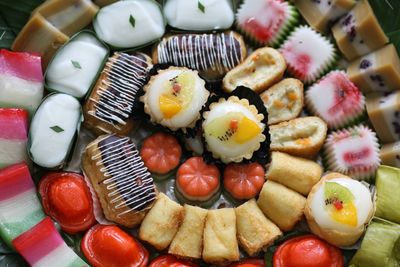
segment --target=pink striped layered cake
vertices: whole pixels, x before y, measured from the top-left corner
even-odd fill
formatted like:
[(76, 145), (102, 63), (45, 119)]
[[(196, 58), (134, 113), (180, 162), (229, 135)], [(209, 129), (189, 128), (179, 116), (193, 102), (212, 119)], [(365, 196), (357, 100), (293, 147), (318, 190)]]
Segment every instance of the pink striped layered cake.
[(50, 267), (54, 266), (61, 267), (77, 267), (90, 266), (82, 260), (72, 249), (68, 247), (62, 238), (49, 217), (47, 217), (32, 228), (13, 240), (13, 244), (16, 249), (32, 267)]
[(29, 111), (31, 116), (40, 103), (43, 96), (43, 83), (44, 85), (41, 63), (41, 57), (34, 54), (23, 52), (13, 52), (2, 49), (0, 51), (0, 107), (14, 107), (23, 108)]
[(38, 199), (35, 186), (30, 174), (28, 167), (25, 163), (19, 163), (0, 170), (0, 234), (3, 240), (6, 241), (10, 246), (12, 240), (39, 222), (45, 217), (39, 199)]
[(0, 168), (2, 168), (15, 163), (28, 162), (28, 156), (26, 147), (28, 138), (28, 129), (29, 115), (27, 111), (23, 109), (18, 109), (0, 108)]

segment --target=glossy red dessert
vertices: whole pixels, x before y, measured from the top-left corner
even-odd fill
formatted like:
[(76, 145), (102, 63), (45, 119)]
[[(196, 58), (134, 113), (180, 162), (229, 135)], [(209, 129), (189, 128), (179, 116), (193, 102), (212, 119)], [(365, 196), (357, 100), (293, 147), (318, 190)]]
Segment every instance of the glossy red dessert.
[(313, 235), (305, 235), (290, 239), (281, 244), (275, 252), (273, 258), (273, 266), (276, 267), (343, 267), (343, 256), (340, 249)]
[(115, 225), (95, 225), (84, 236), (81, 243), (81, 250), (90, 264), (94, 267), (143, 267), (147, 266), (149, 255), (148, 251), (132, 236), (125, 232)]
[(87, 230), (96, 222), (93, 211), (93, 205), (90, 191), (81, 175), (75, 173), (65, 172), (56, 172), (54, 173), (49, 173), (42, 178), (39, 184), (39, 192), (41, 196), (43, 207), (46, 213), (59, 223), (63, 231), (73, 234)]

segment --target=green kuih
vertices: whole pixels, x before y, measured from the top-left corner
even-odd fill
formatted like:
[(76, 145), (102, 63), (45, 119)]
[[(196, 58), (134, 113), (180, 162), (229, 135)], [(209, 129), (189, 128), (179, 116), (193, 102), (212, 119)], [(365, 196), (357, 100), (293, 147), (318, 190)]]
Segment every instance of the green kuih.
[(400, 225), (378, 219), (370, 224), (364, 237), (360, 248), (350, 262), (350, 267), (396, 267), (400, 266)]
[(375, 216), (397, 223), (400, 223), (400, 169), (392, 167), (381, 165), (378, 170), (376, 177), (376, 186), (377, 194), (376, 211)]

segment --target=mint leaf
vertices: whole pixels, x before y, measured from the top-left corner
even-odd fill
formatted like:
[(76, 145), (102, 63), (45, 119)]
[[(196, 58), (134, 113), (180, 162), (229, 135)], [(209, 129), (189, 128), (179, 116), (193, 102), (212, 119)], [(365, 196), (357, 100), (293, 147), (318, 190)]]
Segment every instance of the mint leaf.
[(78, 69), (82, 69), (82, 68), (79, 62), (72, 60), (71, 61), (71, 62), (74, 67), (74, 68)]
[(129, 20), (129, 21), (133, 28), (135, 27), (135, 19), (131, 14)]
[(57, 125), (53, 126), (49, 128), (52, 129), (54, 132), (59, 133), (64, 131), (65, 130)]
[(198, 9), (203, 13), (205, 13), (205, 7), (199, 0), (198, 2)]

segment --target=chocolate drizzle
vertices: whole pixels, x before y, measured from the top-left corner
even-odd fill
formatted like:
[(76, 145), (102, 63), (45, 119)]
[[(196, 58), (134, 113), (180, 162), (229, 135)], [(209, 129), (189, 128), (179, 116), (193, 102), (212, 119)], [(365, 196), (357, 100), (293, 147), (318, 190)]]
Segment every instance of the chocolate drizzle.
[(89, 99), (95, 103), (94, 110), (89, 110), (87, 113), (102, 121), (113, 125), (116, 129), (120, 130), (120, 125), (126, 125), (126, 123), (132, 114), (134, 103), (136, 100), (138, 91), (142, 88), (147, 78), (149, 66), (145, 58), (142, 54), (138, 53), (131, 55), (124, 53), (115, 53), (115, 55), (109, 59), (104, 70), (105, 74), (97, 91), (100, 97), (98, 100), (91, 98)]
[(120, 216), (126, 213), (140, 211), (146, 209), (156, 198), (155, 186), (152, 178), (141, 158), (137, 149), (128, 137), (120, 137), (113, 135), (109, 135), (98, 142), (99, 153), (92, 158), (98, 165), (103, 164), (104, 166), (100, 170), (107, 178), (101, 182), (107, 186), (108, 194), (111, 200), (110, 205), (116, 210), (122, 209), (126, 205), (130, 209), (121, 211), (117, 216)]
[(221, 75), (233, 68), (241, 62), (243, 58), (240, 41), (239, 41), (234, 32), (225, 32), (227, 33), (209, 34), (185, 34), (177, 35), (165, 38), (157, 45), (158, 59), (158, 63), (169, 63), (179, 66), (183, 66), (202, 71), (210, 69), (215, 70)]

